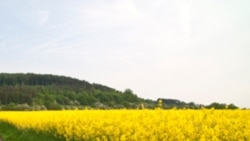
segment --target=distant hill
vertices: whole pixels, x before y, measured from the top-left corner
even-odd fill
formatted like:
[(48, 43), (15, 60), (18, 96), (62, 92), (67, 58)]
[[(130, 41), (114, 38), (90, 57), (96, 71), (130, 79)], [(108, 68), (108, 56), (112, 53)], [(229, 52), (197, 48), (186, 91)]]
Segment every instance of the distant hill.
[(69, 77), (53, 75), (26, 73), (28, 74), (18, 73), (13, 74), (5, 73), (0, 73), (0, 100), (1, 104), (6, 105), (13, 104), (11, 105), (21, 104), (32, 105), (42, 105), (42, 108), (53, 109), (59, 109), (62, 107), (72, 107), (76, 106), (100, 108), (136, 108), (142, 102), (144, 102), (144, 99), (140, 98), (129, 89), (127, 89), (123, 92), (114, 89), (100, 84), (90, 84), (89, 82)]
[[(101, 109), (118, 108), (156, 108), (159, 100), (155, 101), (148, 99), (144, 99), (137, 96), (131, 89), (127, 89), (122, 92), (104, 85), (100, 84), (90, 83), (84, 80), (80, 80), (75, 78), (68, 77), (48, 74), (20, 73), (0, 73), (0, 110), (31, 110), (54, 109), (68, 109), (77, 108), (97, 108)], [(175, 107), (178, 108), (188, 108), (197, 109), (201, 107), (201, 105), (198, 105), (192, 102), (190, 103), (186, 103), (178, 100), (161, 98), (163, 102), (162, 108), (166, 108), (167, 109)], [(218, 107), (218, 102), (214, 104)]]

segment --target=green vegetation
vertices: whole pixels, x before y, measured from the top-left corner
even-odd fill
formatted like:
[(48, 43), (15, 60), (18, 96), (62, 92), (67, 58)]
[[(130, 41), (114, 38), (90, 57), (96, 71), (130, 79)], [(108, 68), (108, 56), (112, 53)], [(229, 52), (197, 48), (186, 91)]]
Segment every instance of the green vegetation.
[[(159, 106), (156, 101), (148, 99), (144, 99), (137, 96), (131, 89), (127, 89), (122, 92), (106, 86), (100, 84), (90, 83), (86, 81), (82, 80), (75, 79), (70, 77), (51, 75), (45, 75), (29, 73), (25, 74), (21, 73), (16, 73), (12, 74), (8, 73), (0, 73), (0, 110), (43, 110), (76, 109), (74, 108), (82, 109), (95, 108), (102, 109), (139, 108), (154, 108)], [(178, 100), (161, 98), (162, 100), (162, 105), (161, 107), (165, 109), (178, 108), (183, 109), (181, 108), (199, 109), (202, 107), (220, 109), (226, 109), (224, 108), (234, 109), (239, 108), (231, 103), (228, 107), (226, 104), (213, 103), (207, 106), (203, 105), (195, 104), (194, 102), (186, 103)]]
[(0, 120), (0, 136), (3, 140), (4, 141), (46, 141), (44, 140), (53, 141), (58, 141), (62, 140), (53, 136), (55, 135), (51, 134), (45, 133), (35, 131), (34, 129), (29, 129), (23, 130), (25, 129), (20, 130), (15, 127), (15, 126), (11, 124)]
[(72, 78), (63, 76), (48, 75), (32, 74), (31, 73), (25, 74), (14, 74), (2, 73), (0, 76), (0, 104), (2, 104), (1, 109), (4, 110), (33, 110), (54, 109), (52, 110), (61, 109), (88, 108), (99, 108), (103, 109), (114, 108), (138, 108), (140, 104), (145, 102), (148, 107), (153, 107), (154, 102), (150, 100), (145, 100), (140, 98), (129, 89), (126, 89), (124, 92), (118, 91), (112, 88), (98, 84), (91, 84), (86, 81), (82, 81), (77, 79)]
[(238, 107), (236, 105), (232, 104), (226, 105), (228, 104), (214, 102), (208, 105), (196, 104), (193, 102), (186, 103), (182, 101), (175, 99), (168, 99), (160, 98), (156, 101), (158, 101), (158, 107), (161, 107), (165, 109), (170, 109), (175, 108), (180, 109), (184, 108), (193, 109), (199, 109), (203, 108), (212, 109), (210, 108), (219, 109), (238, 109)]

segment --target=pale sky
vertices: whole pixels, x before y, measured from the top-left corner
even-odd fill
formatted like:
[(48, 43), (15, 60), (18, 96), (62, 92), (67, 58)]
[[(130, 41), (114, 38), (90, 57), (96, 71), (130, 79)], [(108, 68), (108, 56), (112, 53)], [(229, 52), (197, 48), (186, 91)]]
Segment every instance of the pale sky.
[(209, 104), (213, 102), (228, 103), (233, 103), (241, 107), (250, 107), (250, 0), (244, 0), (163, 0), (1, 0), (0, 5), (0, 72), (14, 73), (19, 72), (25, 73), (30, 72), (34, 73), (63, 75), (85, 80), (91, 83), (99, 83), (123, 91), (128, 87), (140, 97), (156, 100), (158, 98), (173, 98), (188, 102), (192, 101), (199, 104)]

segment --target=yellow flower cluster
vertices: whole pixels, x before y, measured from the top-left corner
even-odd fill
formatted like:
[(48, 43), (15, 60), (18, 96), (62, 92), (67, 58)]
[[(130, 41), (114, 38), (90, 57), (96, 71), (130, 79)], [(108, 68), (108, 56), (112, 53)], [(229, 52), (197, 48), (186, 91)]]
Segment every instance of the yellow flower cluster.
[(44, 111), (22, 112), (0, 112), (0, 119), (11, 123), (21, 129), (30, 128), (43, 132), (52, 133), (56, 136), (63, 137), (67, 141), (89, 140), (94, 141), (175, 141), (218, 141), (222, 140), (231, 141), (243, 141), (250, 140), (250, 110), (205, 110), (207, 109), (199, 110), (159, 110), (83, 110), (61, 111)]

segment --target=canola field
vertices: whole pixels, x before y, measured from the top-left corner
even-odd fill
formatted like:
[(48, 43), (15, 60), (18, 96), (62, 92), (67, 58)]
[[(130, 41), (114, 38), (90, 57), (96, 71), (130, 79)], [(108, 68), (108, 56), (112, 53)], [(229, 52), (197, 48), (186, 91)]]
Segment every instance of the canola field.
[(63, 140), (70, 141), (250, 141), (250, 110), (209, 110), (205, 109), (201, 110), (165, 110), (157, 109), (155, 110), (82, 110), (60, 111), (43, 111), (9, 112), (0, 112), (0, 120), (9, 122), (9, 123), (13, 124), (21, 130), (30, 129), (34, 129), (38, 132), (49, 133)]

